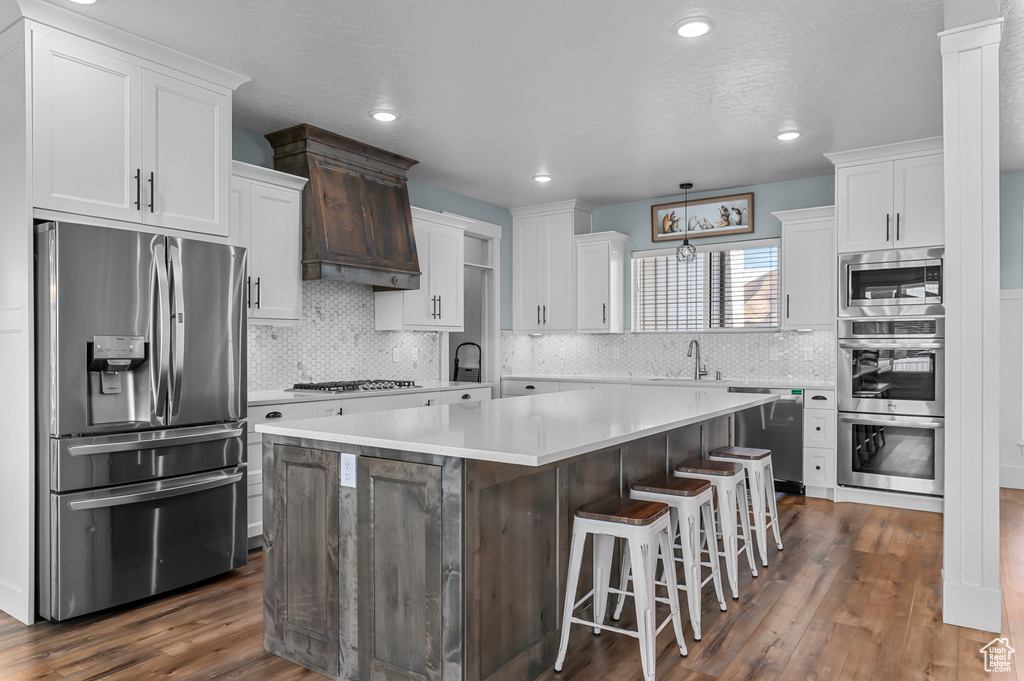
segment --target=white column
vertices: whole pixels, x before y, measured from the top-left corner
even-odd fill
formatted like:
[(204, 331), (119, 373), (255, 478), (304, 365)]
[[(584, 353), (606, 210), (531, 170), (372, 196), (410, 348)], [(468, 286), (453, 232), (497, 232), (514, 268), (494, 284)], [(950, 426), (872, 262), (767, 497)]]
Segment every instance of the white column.
[(944, 622), (994, 632), (1001, 631), (1001, 592), (999, 578), (999, 89), (998, 51), (1003, 22), (1001, 18), (950, 29), (939, 34), (942, 57), (946, 248), (944, 278), (944, 301), (946, 309), (946, 384), (945, 497), (943, 583), (943, 616)]

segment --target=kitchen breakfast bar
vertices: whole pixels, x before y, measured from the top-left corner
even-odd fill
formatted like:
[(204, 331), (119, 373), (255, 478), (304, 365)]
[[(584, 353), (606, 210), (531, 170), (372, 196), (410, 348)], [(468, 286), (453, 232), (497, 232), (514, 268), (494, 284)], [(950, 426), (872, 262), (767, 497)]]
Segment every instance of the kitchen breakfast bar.
[[(574, 509), (605, 496), (628, 496), (631, 482), (652, 475), (670, 473), (679, 462), (730, 442), (730, 414), (775, 400), (777, 396), (675, 387), (623, 386), (262, 425), (264, 492), (264, 635), (267, 650), (335, 679), (457, 681), (531, 680), (553, 665), (556, 655)], [(578, 593), (591, 589), (589, 548)]]

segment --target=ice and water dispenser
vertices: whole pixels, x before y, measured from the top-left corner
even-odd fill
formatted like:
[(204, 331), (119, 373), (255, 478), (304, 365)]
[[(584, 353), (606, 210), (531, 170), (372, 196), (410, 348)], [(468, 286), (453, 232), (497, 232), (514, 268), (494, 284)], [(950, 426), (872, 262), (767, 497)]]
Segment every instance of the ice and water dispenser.
[(93, 424), (137, 421), (137, 414), (148, 412), (150, 379), (147, 371), (137, 376), (135, 370), (146, 361), (149, 345), (143, 336), (94, 336), (92, 341), (87, 343), (87, 366), (89, 373), (89, 403), (90, 420)]

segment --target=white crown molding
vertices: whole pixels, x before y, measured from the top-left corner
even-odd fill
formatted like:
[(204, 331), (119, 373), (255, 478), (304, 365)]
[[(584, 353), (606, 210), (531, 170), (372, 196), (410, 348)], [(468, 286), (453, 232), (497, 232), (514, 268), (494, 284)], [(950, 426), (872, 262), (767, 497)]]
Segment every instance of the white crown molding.
[(579, 210), (590, 214), (594, 213), (596, 207), (590, 204), (580, 200), (569, 200), (567, 201), (557, 202), (520, 207), (510, 209), (511, 214), (515, 217), (542, 215), (573, 210)]
[(940, 54), (946, 54), (980, 48), (989, 45), (997, 44), (1001, 41), (1002, 27), (1004, 19), (1000, 17), (998, 18), (967, 25), (940, 32), (938, 36), (940, 40)]
[(934, 137), (892, 144), (864, 148), (847, 151), (826, 153), (825, 156), (837, 167), (920, 156), (942, 153), (943, 149), (943, 136)]
[(284, 187), (300, 190), (307, 184), (308, 179), (264, 167), (238, 161), (232, 160), (232, 176)]
[(27, 19), (35, 24), (67, 32), (122, 51), (151, 62), (178, 70), (189, 75), (232, 90), (249, 81), (248, 77), (209, 63), (101, 22), (41, 0), (0, 0), (0, 26), (6, 27), (15, 23), (21, 18)]
[(411, 213), (413, 220), (418, 220), (431, 222), (456, 228), (466, 230), (473, 222), (473, 220), (448, 213), (448, 214), (437, 212), (414, 206), (411, 206)]
[(772, 212), (772, 215), (778, 218), (781, 222), (788, 223), (795, 223), (817, 221), (828, 219), (833, 219), (835, 216), (835, 205), (830, 206), (812, 207), (806, 208)]
[(624, 245), (629, 238), (629, 235), (616, 231), (608, 230), (610, 231), (602, 231), (578, 235), (574, 237), (577, 244), (584, 243), (591, 243), (612, 242), (613, 244)]

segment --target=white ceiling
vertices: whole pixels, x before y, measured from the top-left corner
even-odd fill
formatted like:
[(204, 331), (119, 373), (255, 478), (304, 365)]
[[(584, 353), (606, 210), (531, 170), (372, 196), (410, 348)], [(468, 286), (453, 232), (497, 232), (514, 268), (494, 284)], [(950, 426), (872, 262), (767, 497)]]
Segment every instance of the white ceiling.
[[(682, 2), (603, 0), (246, 0), (101, 0), (89, 7), (53, 0), (63, 6), (253, 78), (235, 94), (234, 124), (262, 134), (305, 122), (420, 160), (409, 177), (505, 207), (576, 198), (600, 205), (678, 194), (678, 183), (691, 180), (698, 191), (827, 174), (832, 167), (821, 154), (941, 134), (941, 66), (936, 35), (942, 28), (942, 0), (697, 0)], [(1006, 21), (1002, 51), (1002, 168), (1024, 169), (1024, 1), (1003, 0)], [(715, 29), (705, 37), (683, 42), (671, 30), (680, 19), (696, 14), (710, 17)], [(374, 108), (395, 108), (401, 120), (386, 126), (367, 116)], [(776, 132), (793, 126), (805, 132), (796, 142), (777, 142)], [(531, 180), (542, 171), (555, 179), (544, 186)], [(573, 131), (599, 125), (590, 135)]]

